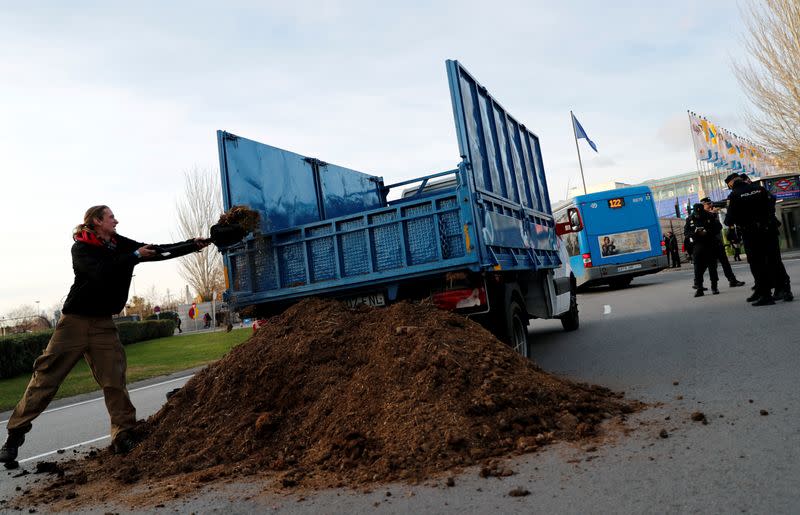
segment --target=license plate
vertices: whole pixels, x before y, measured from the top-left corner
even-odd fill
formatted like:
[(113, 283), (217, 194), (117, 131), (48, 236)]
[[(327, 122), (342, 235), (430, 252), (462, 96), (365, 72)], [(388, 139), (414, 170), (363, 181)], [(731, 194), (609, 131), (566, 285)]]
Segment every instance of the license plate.
[(385, 297), (383, 293), (379, 293), (375, 294), (363, 295), (360, 296), (348, 298), (343, 301), (351, 308), (362, 304), (377, 307), (386, 305)]
[(639, 269), (642, 268), (642, 264), (632, 264), (634, 265), (630, 265), (619, 267), (617, 268), (617, 272), (622, 272)]

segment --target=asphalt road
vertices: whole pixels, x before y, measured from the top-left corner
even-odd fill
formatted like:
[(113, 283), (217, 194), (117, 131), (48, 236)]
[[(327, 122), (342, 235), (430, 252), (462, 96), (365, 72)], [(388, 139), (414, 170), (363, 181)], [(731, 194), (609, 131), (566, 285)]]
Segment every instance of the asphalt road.
[[(80, 449), (86, 445), (105, 446), (110, 445), (109, 428), (109, 419), (101, 393), (96, 392), (53, 402), (43, 414), (34, 421), (32, 430), (26, 437), (26, 442), (20, 449), (18, 460), (21, 465), (34, 464), (38, 460), (53, 460), (57, 458), (58, 450)], [(163, 405), (166, 391), (182, 386), (191, 376), (192, 370), (173, 375), (129, 385), (129, 393), (133, 403), (137, 410), (137, 418), (145, 418), (154, 413)], [(0, 425), (4, 430), (11, 412), (0, 413)]]
[[(652, 405), (629, 420), (630, 434), (617, 434), (590, 451), (571, 444), (556, 444), (542, 452), (510, 460), (515, 475), (502, 479), (478, 477), (477, 469), (468, 469), (455, 478), (455, 487), (446, 487), (442, 479), (415, 486), (392, 484), (364, 491), (330, 490), (300, 496), (263, 493), (263, 486), (239, 482), (163, 508), (180, 512), (279, 513), (661, 513), (797, 513), (800, 502), (800, 398), (796, 389), (800, 378), (800, 301), (756, 308), (744, 303), (753, 279), (744, 264), (733, 268), (748, 285), (731, 289), (723, 281), (720, 295), (692, 298), (690, 268), (638, 278), (625, 290), (599, 289), (580, 295), (581, 329), (565, 334), (557, 321), (533, 321), (528, 338), (534, 359), (545, 369), (576, 380), (600, 384)], [(103, 402), (92, 401), (42, 415), (23, 450), (21, 459), (100, 437), (108, 426)], [(143, 417), (159, 408), (166, 391), (182, 383), (183, 379), (139, 390), (132, 384), (134, 402)], [(32, 476), (14, 478), (1, 472), (0, 499), (10, 499), (16, 486), (25, 487)], [(800, 278), (800, 259), (785, 262), (790, 276)], [(704, 425), (689, 418), (692, 412), (703, 411), (709, 423)], [(510, 498), (508, 491), (521, 486), (531, 495)], [(101, 506), (95, 512), (126, 511), (121, 507)], [(658, 436), (663, 428), (669, 437)], [(22, 464), (30, 467), (36, 459)]]

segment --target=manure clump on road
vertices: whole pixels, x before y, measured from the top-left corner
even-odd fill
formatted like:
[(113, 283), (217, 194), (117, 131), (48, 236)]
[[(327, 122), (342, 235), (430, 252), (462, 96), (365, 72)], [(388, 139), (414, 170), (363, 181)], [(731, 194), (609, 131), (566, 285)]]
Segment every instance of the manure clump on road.
[[(116, 456), (107, 451), (68, 464), (68, 474), (85, 474), (89, 484), (108, 485), (101, 495), (123, 495), (125, 485), (154, 484), (167, 477), (171, 485), (204, 485), (222, 478), (257, 476), (279, 488), (352, 487), (391, 480), (419, 481), (451, 469), (485, 463), (489, 458), (532, 451), (557, 440), (578, 440), (595, 436), (603, 419), (628, 413), (641, 407), (602, 387), (575, 383), (549, 374), (516, 353), (475, 322), (425, 303), (400, 302), (385, 308), (349, 308), (342, 302), (311, 298), (298, 303), (272, 319), (247, 341), (231, 350), (225, 357), (199, 372), (156, 413), (138, 427), (142, 443), (126, 456)], [(46, 494), (56, 501), (59, 489), (51, 484)]]

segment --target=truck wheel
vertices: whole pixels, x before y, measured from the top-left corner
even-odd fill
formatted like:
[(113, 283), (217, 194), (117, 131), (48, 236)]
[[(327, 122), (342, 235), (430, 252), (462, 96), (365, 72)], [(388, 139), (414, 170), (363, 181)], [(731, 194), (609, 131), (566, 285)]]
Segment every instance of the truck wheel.
[(525, 312), (519, 302), (515, 300), (511, 302), (506, 311), (505, 324), (505, 329), (506, 341), (514, 351), (526, 358), (529, 358), (527, 335), (527, 318)]
[(563, 329), (566, 331), (573, 331), (579, 329), (579, 315), (577, 299), (576, 288), (573, 286), (570, 293), (570, 309), (560, 317)]

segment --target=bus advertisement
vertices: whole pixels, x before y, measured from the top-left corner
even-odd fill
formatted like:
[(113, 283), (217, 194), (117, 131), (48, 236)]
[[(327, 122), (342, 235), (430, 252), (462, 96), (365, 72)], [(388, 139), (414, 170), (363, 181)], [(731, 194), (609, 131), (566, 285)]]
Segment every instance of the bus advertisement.
[(662, 244), (662, 233), (651, 191), (647, 186), (635, 186), (577, 196), (554, 207), (554, 215), (557, 223), (567, 221), (569, 208), (576, 208), (583, 223), (582, 231), (563, 236), (570, 263), (578, 285), (585, 287), (603, 284), (619, 287), (629, 286), (634, 277), (658, 272), (667, 267), (667, 256)]

